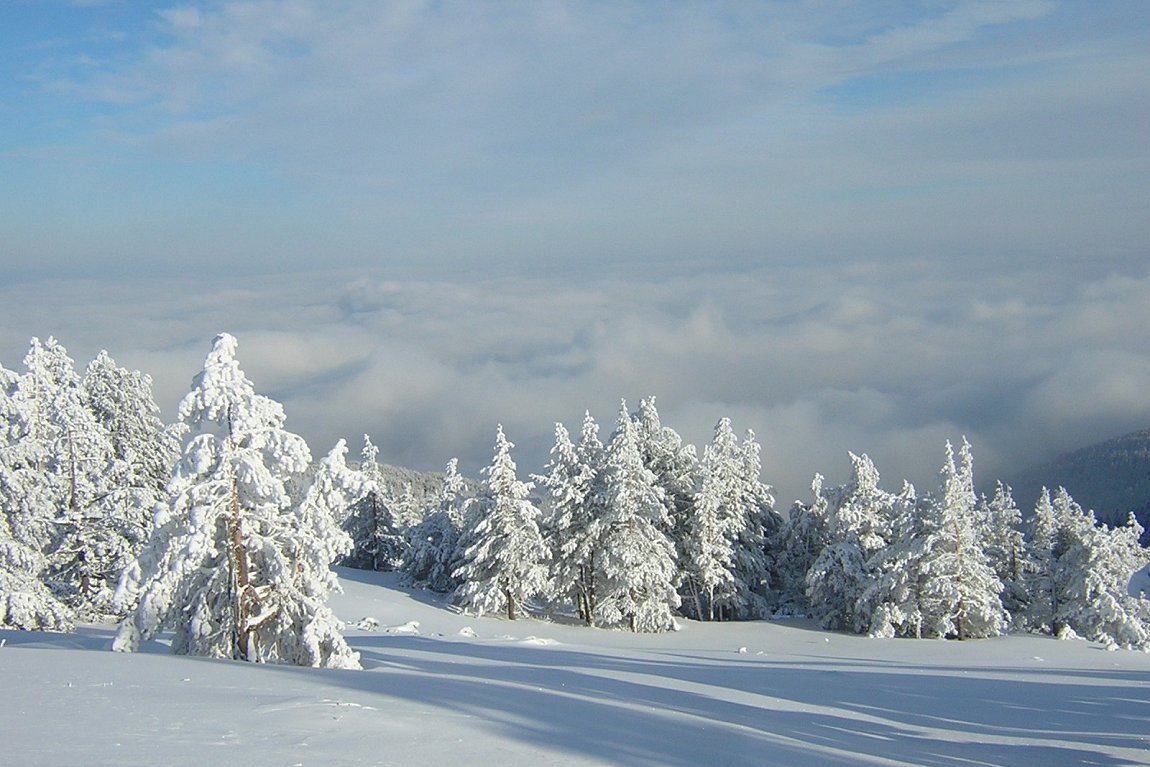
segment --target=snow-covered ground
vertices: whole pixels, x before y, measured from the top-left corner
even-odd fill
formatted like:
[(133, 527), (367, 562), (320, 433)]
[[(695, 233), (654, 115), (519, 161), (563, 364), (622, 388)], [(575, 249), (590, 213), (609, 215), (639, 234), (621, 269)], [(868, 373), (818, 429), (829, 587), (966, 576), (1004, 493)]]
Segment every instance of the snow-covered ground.
[(0, 631), (0, 765), (284, 765), (592, 765), (929, 765), (935, 767), (982, 765), (1150, 765), (1150, 655), (1026, 635), (968, 642), (876, 640), (817, 631), (796, 623), (685, 624), (675, 634), (637, 635), (536, 620), (478, 619), (451, 611), (433, 594), (396, 588), (390, 576), (343, 570), (344, 594), (333, 598), (334, 609), (350, 624), (346, 636), (362, 656), (365, 672), (329, 671), (173, 657), (158, 643), (133, 656), (107, 652), (112, 629), (88, 626), (72, 636)]

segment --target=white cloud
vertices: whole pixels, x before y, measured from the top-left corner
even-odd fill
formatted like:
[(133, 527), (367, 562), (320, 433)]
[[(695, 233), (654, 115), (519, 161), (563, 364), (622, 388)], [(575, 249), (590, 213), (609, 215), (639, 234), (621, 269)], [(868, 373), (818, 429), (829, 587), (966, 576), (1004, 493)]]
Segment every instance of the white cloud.
[(845, 479), (848, 451), (869, 453), (891, 486), (908, 477), (922, 490), (933, 489), (944, 442), (966, 435), (974, 442), (980, 477), (986, 482), (1066, 449), (1147, 426), (1150, 357), (1141, 339), (1150, 317), (1150, 276), (1110, 276), (1074, 285), (972, 274), (965, 277), (876, 265), (844, 272), (817, 267), (644, 278), (399, 281), (387, 275), (320, 274), (251, 278), (239, 284), (169, 282), (9, 284), (0, 293), (0, 361), (17, 368), (30, 336), (55, 334), (82, 364), (106, 347), (120, 363), (152, 372), (168, 417), (199, 367), (214, 334), (226, 329), (239, 337), (241, 363), (258, 388), (286, 404), (290, 426), (304, 434), (317, 452), (345, 436), (354, 447), (369, 432), (391, 462), (434, 470), (456, 455), (472, 473), (488, 461), (496, 423), (505, 425), (523, 472), (542, 470), (558, 419), (574, 428), (588, 408), (609, 432), (622, 397), (632, 405), (654, 394), (664, 421), (698, 446), (708, 440), (719, 416), (730, 416), (738, 430), (753, 429), (763, 445), (764, 479), (778, 486), (781, 505), (803, 496), (816, 470), (835, 483)]

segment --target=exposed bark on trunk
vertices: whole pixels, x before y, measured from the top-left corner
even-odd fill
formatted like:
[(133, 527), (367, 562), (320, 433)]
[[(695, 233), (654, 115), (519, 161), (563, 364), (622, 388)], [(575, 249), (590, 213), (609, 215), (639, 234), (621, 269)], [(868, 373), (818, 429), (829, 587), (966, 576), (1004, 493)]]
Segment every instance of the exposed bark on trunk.
[(505, 587), (503, 591), (507, 605), (507, 616), (509, 620), (514, 620), (517, 618), (515, 601), (513, 597), (510, 589)]
[(251, 645), (251, 629), (248, 625), (252, 607), (252, 598), (247, 550), (243, 539), (241, 511), (238, 495), (238, 481), (233, 476), (231, 490), (231, 517), (229, 521), (231, 537), (231, 553), (233, 562), (235, 583), (235, 604), (236, 658), (248, 661), (252, 656), (254, 649)]

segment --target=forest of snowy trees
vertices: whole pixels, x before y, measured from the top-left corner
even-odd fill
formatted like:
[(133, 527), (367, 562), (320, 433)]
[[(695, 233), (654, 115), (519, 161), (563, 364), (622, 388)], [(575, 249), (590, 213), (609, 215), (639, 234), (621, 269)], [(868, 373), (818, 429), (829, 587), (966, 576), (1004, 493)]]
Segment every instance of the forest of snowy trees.
[(673, 630), (679, 617), (712, 622), (809, 615), (825, 628), (885, 637), (978, 638), (1016, 630), (1090, 639), (1121, 647), (1150, 649), (1150, 600), (1129, 594), (1130, 577), (1150, 561), (1133, 516), (1124, 527), (1102, 526), (1063, 490), (1043, 491), (1025, 514), (1004, 484), (989, 498), (976, 494), (971, 444), (945, 445), (937, 487), (921, 494), (907, 482), (895, 493), (881, 488), (878, 470), (865, 455), (852, 455), (852, 475), (839, 487), (813, 477), (811, 499), (780, 514), (762, 476), (759, 442), (721, 417), (701, 454), (661, 421), (653, 398), (620, 409), (608, 435), (587, 412), (576, 439), (558, 423), (550, 461), (541, 474), (521, 479), (502, 426), (495, 433), (492, 459), (478, 484), (461, 477), (455, 460), (448, 462), (438, 492), (429, 493), (382, 470), (377, 447), (365, 436), (359, 460), (350, 462), (344, 440), (316, 461), (303, 438), (287, 430), (283, 406), (257, 392), (238, 365), (236, 338), (218, 335), (173, 424), (163, 422), (147, 374), (121, 368), (103, 352), (81, 373), (58, 341), (32, 339), (22, 373), (0, 368), (0, 628), (69, 632), (77, 621), (118, 621), (115, 649), (126, 651), (164, 631), (175, 653), (329, 667), (359, 667), (326, 600), (338, 584), (331, 565), (403, 572), (415, 585), (452, 595), (461, 609), (477, 614), (569, 616), (589, 625), (647, 632)]

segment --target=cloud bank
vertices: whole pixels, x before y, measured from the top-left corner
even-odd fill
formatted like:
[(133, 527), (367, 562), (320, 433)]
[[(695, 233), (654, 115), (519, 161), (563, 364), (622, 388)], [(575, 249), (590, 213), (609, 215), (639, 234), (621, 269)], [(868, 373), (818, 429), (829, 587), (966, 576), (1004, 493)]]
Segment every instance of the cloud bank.
[(664, 421), (701, 448), (720, 416), (731, 416), (737, 429), (753, 429), (763, 445), (764, 479), (778, 487), (781, 506), (802, 497), (816, 470), (835, 483), (846, 479), (848, 451), (869, 453), (891, 486), (907, 477), (922, 489), (933, 489), (945, 440), (969, 436), (984, 483), (1083, 444), (1141, 428), (1150, 423), (1150, 356), (1142, 330), (1150, 325), (1150, 275), (1111, 276), (1056, 286), (1039, 272), (1010, 281), (979, 273), (962, 280), (928, 266), (915, 271), (874, 264), (836, 273), (817, 266), (652, 278), (625, 271), (593, 279), (507, 278), (482, 281), (405, 281), (378, 275), (290, 275), (224, 284), (153, 281), (132, 284), (77, 282), (3, 288), (0, 294), (3, 364), (17, 368), (30, 336), (55, 334), (81, 364), (106, 347), (120, 363), (152, 373), (167, 417), (195, 374), (215, 333), (225, 329), (240, 338), (240, 361), (259, 390), (285, 403), (291, 427), (304, 435), (317, 453), (344, 436), (354, 445), (368, 432), (388, 462), (434, 471), (456, 456), (471, 475), (488, 462), (497, 423), (505, 425), (523, 473), (543, 469), (557, 420), (575, 429), (587, 408), (608, 432), (624, 397), (632, 406), (654, 394)]

